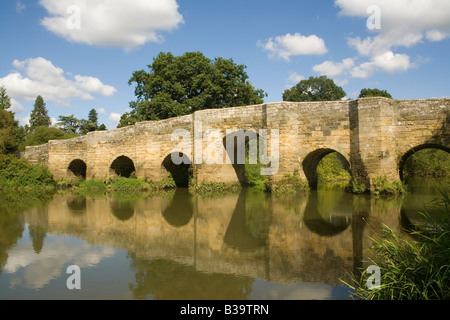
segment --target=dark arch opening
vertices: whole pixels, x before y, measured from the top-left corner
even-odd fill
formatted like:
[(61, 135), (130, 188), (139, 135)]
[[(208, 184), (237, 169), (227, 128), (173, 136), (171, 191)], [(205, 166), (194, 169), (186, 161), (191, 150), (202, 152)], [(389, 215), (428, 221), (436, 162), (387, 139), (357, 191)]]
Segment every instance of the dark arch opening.
[(71, 172), (75, 177), (80, 178), (86, 179), (87, 166), (85, 162), (79, 159), (76, 159), (71, 162), (68, 168), (69, 172)]
[[(164, 160), (162, 164), (165, 169), (170, 173), (177, 187), (182, 188), (186, 188), (189, 186), (189, 182), (192, 177), (192, 167), (190, 159), (184, 154), (180, 152), (174, 152), (167, 156)], [(172, 159), (179, 159), (181, 163), (177, 165)]]
[[(401, 181), (405, 181), (404, 180), (408, 174), (411, 174), (410, 170), (413, 170), (414, 164), (411, 163), (412, 157), (414, 155), (418, 156), (420, 152), (423, 154), (425, 150), (431, 151), (434, 149), (440, 151), (442, 157), (442, 150), (448, 154), (443, 156), (450, 159), (450, 149), (441, 145), (433, 144), (424, 144), (411, 149), (403, 155), (399, 162), (399, 173)], [(450, 172), (434, 172), (438, 175), (446, 175), (450, 174)], [(440, 161), (443, 165), (447, 164), (448, 165), (450, 161), (441, 159)], [(429, 175), (432, 173), (427, 173), (423, 171), (417, 174)], [(433, 166), (436, 165), (436, 162), (429, 159)], [(417, 164), (420, 166), (427, 166), (427, 163)], [(425, 153), (423, 158), (429, 157), (431, 155), (425, 155)], [(447, 171), (449, 169), (442, 168), (443, 171)]]
[(129, 158), (125, 156), (121, 156), (116, 159), (112, 163), (110, 168), (117, 176), (122, 177), (129, 178), (135, 171), (135, 167), (133, 161)]
[[(259, 135), (253, 130), (239, 130), (225, 136), (223, 140), (223, 146), (231, 162), (237, 177), (241, 186), (248, 186), (253, 184), (254, 180), (258, 180), (259, 173), (262, 166), (259, 161)], [(254, 161), (250, 164), (250, 155)]]
[(317, 168), (321, 160), (326, 156), (333, 153), (336, 153), (339, 160), (345, 170), (349, 172), (350, 170), (350, 164), (344, 156), (338, 152), (332, 149), (325, 148), (323, 149), (319, 149), (312, 152), (304, 159), (302, 163), (303, 169), (311, 189), (317, 189), (318, 185), (318, 179)]

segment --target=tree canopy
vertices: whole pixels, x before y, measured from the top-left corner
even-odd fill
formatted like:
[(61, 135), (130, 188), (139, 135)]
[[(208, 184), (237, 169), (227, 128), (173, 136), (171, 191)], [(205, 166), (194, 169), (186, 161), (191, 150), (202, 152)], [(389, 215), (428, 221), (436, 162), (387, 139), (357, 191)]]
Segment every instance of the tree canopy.
[(130, 102), (131, 112), (124, 114), (120, 122), (119, 127), (131, 125), (139, 121), (152, 120), (158, 120), (190, 114), (198, 110), (230, 107), (264, 103), (263, 99), (266, 95), (264, 91), (253, 87), (245, 70), (246, 66), (237, 64), (231, 59), (217, 58), (210, 60), (199, 52), (188, 52), (181, 56), (175, 56), (171, 53), (161, 53), (153, 60), (153, 64), (148, 65), (149, 71), (142, 70), (134, 72), (129, 81), (129, 85), (136, 84), (135, 93), (137, 100)]
[(385, 90), (381, 90), (376, 88), (374, 89), (362, 89), (360, 93), (359, 98), (372, 97), (381, 97), (392, 98), (391, 94), (390, 94)]
[(24, 135), (24, 131), (19, 127), (19, 122), (15, 118), (15, 114), (8, 110), (11, 106), (11, 100), (6, 91), (5, 87), (0, 87), (0, 154), (7, 154), (12, 153), (17, 151), (19, 146), (20, 141), (22, 140)]
[(7, 95), (6, 88), (2, 86), (0, 88), (0, 109), (4, 110), (8, 110), (11, 106), (11, 100), (9, 96)]
[(310, 77), (309, 79), (300, 81), (297, 85), (291, 88), (286, 90), (283, 94), (283, 101), (292, 101), (296, 102), (311, 101), (327, 101), (342, 100), (346, 95), (345, 91), (340, 87), (335, 84), (333, 80), (325, 76), (318, 77)]
[(45, 107), (44, 99), (40, 95), (36, 98), (35, 102), (34, 107), (30, 115), (30, 130), (32, 131), (36, 128), (41, 126), (50, 127), (51, 125), (51, 120), (49, 116), (48, 115), (48, 111)]

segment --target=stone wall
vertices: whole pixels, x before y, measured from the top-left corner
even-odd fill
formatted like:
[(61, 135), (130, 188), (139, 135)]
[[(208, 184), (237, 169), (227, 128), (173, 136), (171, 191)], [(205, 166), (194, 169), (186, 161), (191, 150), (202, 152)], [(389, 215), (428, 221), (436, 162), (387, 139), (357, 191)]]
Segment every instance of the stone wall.
[[(104, 179), (117, 174), (110, 166), (118, 157), (128, 157), (134, 165), (136, 176), (158, 181), (166, 177), (168, 173), (166, 163), (171, 160), (172, 152), (181, 152), (193, 165), (194, 178), (199, 182), (217, 182), (242, 183), (242, 166), (229, 164), (230, 153), (226, 145), (227, 134), (234, 130), (252, 131), (259, 135), (265, 129), (267, 133), (268, 156), (279, 146), (279, 162), (276, 173), (270, 176), (271, 181), (278, 181), (286, 174), (298, 170), (303, 178), (307, 178), (313, 187), (316, 183), (316, 166), (327, 153), (337, 151), (349, 162), (353, 176), (368, 186), (377, 176), (384, 176), (392, 180), (399, 179), (399, 170), (407, 155), (423, 147), (436, 147), (450, 151), (450, 99), (400, 100), (381, 98), (367, 98), (350, 101), (316, 102), (284, 102), (232, 108), (204, 110), (186, 116), (159, 121), (144, 122), (128, 127), (109, 131), (93, 132), (78, 138), (60, 141), (50, 141), (47, 145), (27, 148), (23, 156), (29, 161), (48, 166), (56, 180), (73, 178), (74, 174), (68, 169), (72, 161), (78, 159), (86, 164), (86, 179)], [(204, 154), (222, 155), (222, 163), (206, 164)], [(271, 145), (276, 132), (279, 136), (279, 143)], [(174, 136), (175, 129), (178, 135)]]

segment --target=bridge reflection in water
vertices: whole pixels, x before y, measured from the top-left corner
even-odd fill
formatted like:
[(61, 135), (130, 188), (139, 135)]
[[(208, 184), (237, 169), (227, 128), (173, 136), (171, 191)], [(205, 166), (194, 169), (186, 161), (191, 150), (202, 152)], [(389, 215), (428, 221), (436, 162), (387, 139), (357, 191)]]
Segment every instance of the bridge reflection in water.
[[(45, 236), (73, 236), (97, 247), (117, 248), (126, 252), (135, 281), (128, 285), (134, 299), (224, 299), (281, 298), (263, 289), (269, 283), (274, 285), (323, 284), (334, 287), (343, 286), (339, 279), (348, 280), (348, 271), (354, 271), (363, 266), (365, 251), (371, 244), (370, 240), (384, 223), (397, 232), (402, 232), (404, 226), (410, 225), (416, 216), (408, 215), (409, 206), (402, 210), (403, 199), (377, 199), (367, 196), (356, 196), (337, 190), (327, 189), (312, 191), (302, 196), (279, 198), (246, 189), (238, 193), (212, 197), (193, 196), (183, 188), (175, 191), (145, 198), (134, 198), (129, 195), (106, 197), (89, 197), (57, 194), (45, 208), (27, 210), (24, 215), (24, 222), (28, 226), (36, 253), (41, 252), (46, 245)], [(121, 275), (109, 275), (113, 280)]]

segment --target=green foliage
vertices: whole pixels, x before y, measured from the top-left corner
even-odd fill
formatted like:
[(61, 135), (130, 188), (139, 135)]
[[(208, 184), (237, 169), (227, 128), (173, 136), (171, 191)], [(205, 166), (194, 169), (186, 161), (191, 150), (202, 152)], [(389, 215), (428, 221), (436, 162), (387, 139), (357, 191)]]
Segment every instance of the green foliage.
[(4, 109), (0, 109), (0, 154), (8, 154), (16, 152), (18, 150), (19, 144), (23, 137), (24, 133), (19, 127), (18, 121), (16, 121), (14, 117), (14, 113), (8, 111)]
[(432, 149), (431, 148), (417, 151), (407, 159), (404, 165), (403, 169), (403, 173), (405, 177), (444, 177), (450, 175), (450, 155), (448, 152), (438, 149)]
[(423, 216), (426, 227), (411, 232), (412, 238), (404, 238), (396, 235), (394, 231), (385, 225), (380, 236), (373, 239), (373, 243), (369, 250), (371, 255), (368, 263), (379, 267), (381, 272), (380, 287), (368, 289), (366, 284), (369, 276), (363, 269), (360, 276), (351, 273), (352, 284), (348, 284), (353, 290), (356, 297), (363, 300), (446, 300), (450, 299), (450, 216), (450, 200), (447, 192), (442, 192), (442, 199), (435, 201), (440, 210), (433, 214), (424, 211)]
[(327, 101), (342, 100), (346, 95), (343, 89), (335, 84), (333, 80), (325, 76), (321, 76), (319, 77), (310, 77), (309, 79), (300, 81), (298, 84), (290, 89), (285, 90), (283, 94), (283, 101), (292, 101), (296, 102), (309, 101)]
[(47, 168), (39, 166), (32, 165), (27, 162), (12, 155), (0, 155), (0, 189), (5, 189), (27, 187), (50, 187), (54, 185), (53, 179), (52, 175)]
[(367, 190), (367, 186), (363, 183), (358, 182), (358, 180), (354, 177), (353, 177), (350, 182), (349, 187), (349, 191), (353, 193), (360, 194), (365, 193)]
[(213, 61), (207, 58), (201, 52), (188, 52), (183, 55), (176, 57), (169, 53), (160, 53), (148, 67), (150, 72), (143, 70), (135, 71), (129, 81), (129, 85), (136, 83), (135, 93), (137, 100), (129, 103), (132, 111), (123, 115), (119, 127), (131, 125), (139, 121), (165, 119), (190, 114), (198, 110), (229, 107), (263, 103), (264, 92), (254, 88), (248, 80), (248, 76), (245, 71), (246, 66), (235, 64), (232, 59), (217, 58)]
[(41, 126), (43, 127), (38, 127), (34, 129), (34, 131), (30, 133), (26, 136), (25, 141), (21, 145), (21, 151), (27, 146), (32, 146), (41, 145), (46, 143), (51, 140), (60, 140), (73, 138), (79, 136), (74, 133), (68, 133), (60, 129), (53, 127), (49, 127)]
[(32, 132), (35, 128), (43, 126), (46, 127), (50, 127), (51, 123), (51, 119), (48, 115), (48, 111), (45, 107), (46, 103), (45, 105), (43, 98), (40, 96), (38, 96), (35, 101), (34, 107), (30, 115), (30, 129)]
[(0, 89), (0, 110), (6, 110), (10, 109), (11, 105), (11, 100), (9, 96), (7, 94), (6, 88), (3, 86), (1, 86)]
[(375, 178), (372, 184), (373, 184), (373, 194), (376, 195), (399, 195), (404, 194), (408, 192), (405, 184), (399, 180), (397, 181), (390, 182), (386, 177), (379, 177)]
[(389, 94), (386, 90), (372, 89), (362, 89), (358, 98), (375, 97), (381, 97), (392, 98), (391, 94)]
[(309, 183), (305, 180), (300, 177), (299, 170), (295, 169), (293, 174), (287, 173), (284, 176), (280, 181), (272, 183), (270, 187), (268, 185), (266, 190), (271, 192), (272, 194), (276, 196), (294, 194), (299, 192), (303, 192), (309, 190)]
[(346, 181), (350, 181), (351, 177), (350, 173), (347, 170), (343, 160), (341, 156), (337, 152), (333, 152), (322, 158), (317, 167), (317, 173), (318, 183), (342, 182)]

